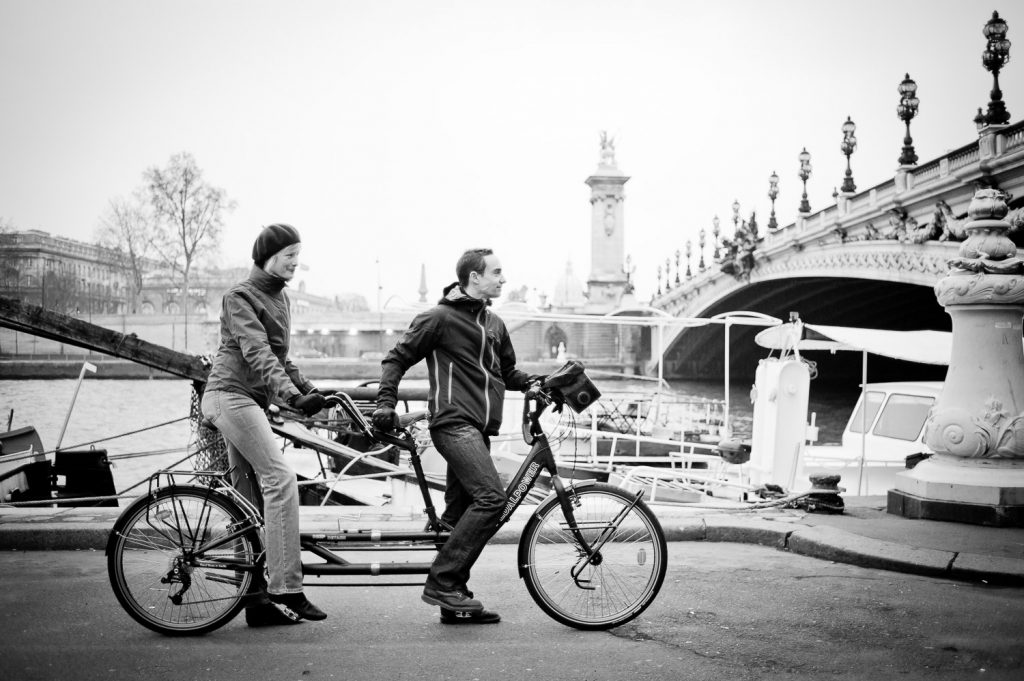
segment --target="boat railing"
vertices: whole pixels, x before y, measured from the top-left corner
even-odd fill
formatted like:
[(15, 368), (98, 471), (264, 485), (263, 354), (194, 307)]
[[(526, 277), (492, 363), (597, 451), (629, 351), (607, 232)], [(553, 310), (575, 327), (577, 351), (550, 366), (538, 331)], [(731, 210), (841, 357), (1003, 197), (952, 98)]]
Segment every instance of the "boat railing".
[(717, 438), (724, 421), (724, 401), (705, 398), (698, 398), (657, 391), (645, 395), (627, 394), (606, 394), (591, 410), (594, 429), (655, 438), (672, 439)]

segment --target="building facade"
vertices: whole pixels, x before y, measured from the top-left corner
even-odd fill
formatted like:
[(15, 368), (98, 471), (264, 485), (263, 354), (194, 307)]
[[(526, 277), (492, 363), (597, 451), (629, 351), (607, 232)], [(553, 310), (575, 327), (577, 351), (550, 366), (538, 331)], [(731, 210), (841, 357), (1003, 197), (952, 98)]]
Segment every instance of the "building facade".
[(85, 315), (122, 314), (126, 311), (131, 292), (128, 274), (117, 251), (100, 246), (53, 235), (39, 230), (27, 230), (0, 234), (0, 294), (5, 296), (65, 313)]

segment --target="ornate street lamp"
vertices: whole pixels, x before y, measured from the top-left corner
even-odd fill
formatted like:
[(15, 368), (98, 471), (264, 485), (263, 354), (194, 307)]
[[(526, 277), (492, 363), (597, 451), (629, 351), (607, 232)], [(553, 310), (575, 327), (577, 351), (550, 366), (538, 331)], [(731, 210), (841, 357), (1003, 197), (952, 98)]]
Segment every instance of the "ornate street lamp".
[(660, 263), (657, 267), (657, 271), (658, 285), (657, 294), (658, 296), (662, 295), (662, 290), (661, 286), (662, 282), (661, 277), (662, 269)]
[(704, 257), (704, 250), (706, 242), (706, 234), (705, 230), (702, 226), (699, 231), (698, 240), (700, 254), (698, 268), (698, 272), (704, 272), (706, 268)]
[(713, 262), (717, 262), (720, 256), (719, 249), (720, 222), (717, 215), (713, 219), (713, 227), (712, 232), (714, 239), (714, 247)]
[(986, 123), (1001, 125), (1009, 122), (1010, 116), (1002, 99), (1002, 93), (999, 87), (998, 78), (999, 72), (1009, 59), (1010, 41), (1006, 39), (1008, 24), (994, 11), (992, 17), (984, 26), (983, 33), (988, 41), (986, 48), (982, 55), (982, 62), (985, 68), (993, 74), (993, 88), (990, 95), (990, 100), (985, 118)]
[(692, 250), (692, 239), (688, 239), (686, 242), (685, 249), (687, 264), (686, 275), (686, 279), (689, 280), (692, 278), (691, 262)]
[(769, 232), (774, 231), (778, 227), (775, 214), (775, 201), (778, 195), (778, 185), (779, 177), (774, 171), (769, 178), (770, 189), (769, 187), (768, 197), (771, 199), (771, 213), (768, 225)]
[(897, 108), (898, 117), (905, 122), (906, 130), (903, 149), (898, 161), (902, 165), (915, 165), (918, 159), (913, 147), (913, 143), (910, 133), (910, 122), (916, 115), (918, 111), (919, 100), (916, 96), (917, 84), (907, 74), (897, 89), (900, 95), (900, 102)]
[(843, 193), (852, 193), (856, 191), (856, 186), (853, 180), (850, 162), (850, 157), (857, 147), (857, 142), (854, 134), (856, 129), (855, 124), (848, 115), (847, 121), (842, 125), (843, 139), (841, 146), (841, 151), (846, 157), (847, 165), (843, 182), (841, 188)]
[(665, 292), (668, 293), (671, 287), (670, 264), (670, 258), (666, 256), (665, 263)]
[(676, 268), (675, 281), (675, 285), (679, 286), (681, 282), (680, 277), (680, 264), (681, 254), (678, 248), (675, 252), (675, 262)]
[(732, 205), (734, 228), (734, 234), (737, 230), (739, 225), (739, 215), (740, 205), (738, 200), (734, 200)]
[(802, 199), (799, 208), (799, 212), (804, 213), (810, 213), (810, 207), (806, 190), (806, 183), (810, 176), (812, 171), (810, 160), (811, 156), (805, 147), (798, 156), (800, 163), (800, 171), (797, 175), (802, 179), (803, 187)]
[(978, 107), (978, 112), (973, 121), (975, 124), (978, 131), (982, 130), (987, 125), (985, 113), (981, 107)]

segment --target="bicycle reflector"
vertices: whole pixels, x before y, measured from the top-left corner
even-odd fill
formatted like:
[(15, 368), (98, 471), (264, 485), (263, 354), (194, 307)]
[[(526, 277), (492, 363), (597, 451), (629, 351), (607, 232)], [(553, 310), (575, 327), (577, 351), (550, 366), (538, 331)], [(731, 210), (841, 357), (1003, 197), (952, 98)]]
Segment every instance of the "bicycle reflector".
[(567, 404), (577, 413), (581, 413), (600, 398), (601, 393), (585, 373), (583, 365), (575, 360), (570, 360), (555, 372), (547, 377), (544, 382), (544, 387), (559, 395), (563, 401)]

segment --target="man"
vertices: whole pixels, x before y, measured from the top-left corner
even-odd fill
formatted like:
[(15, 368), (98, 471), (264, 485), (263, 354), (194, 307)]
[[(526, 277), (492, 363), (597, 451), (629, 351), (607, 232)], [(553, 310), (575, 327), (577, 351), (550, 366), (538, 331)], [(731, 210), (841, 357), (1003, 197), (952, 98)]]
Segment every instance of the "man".
[(490, 437), (499, 433), (505, 389), (526, 391), (536, 379), (515, 368), (516, 357), (504, 322), (490, 310), (491, 300), (500, 296), (505, 279), (499, 260), (490, 249), (471, 249), (462, 254), (456, 266), (457, 281), (448, 286), (437, 306), (416, 316), (401, 340), (382, 361), (382, 371), (373, 425), (388, 432), (398, 427), (396, 410), (398, 384), (408, 369), (425, 358), (428, 364), (430, 429), (433, 444), (448, 464), (445, 498), (446, 508), (440, 520), (453, 527), (450, 538), (434, 558), (421, 600), (441, 607), (442, 623), (494, 623), (500, 621), (500, 615), (486, 610), (467, 588), (471, 568), (497, 528), (497, 522), (507, 499), (490, 454)]

